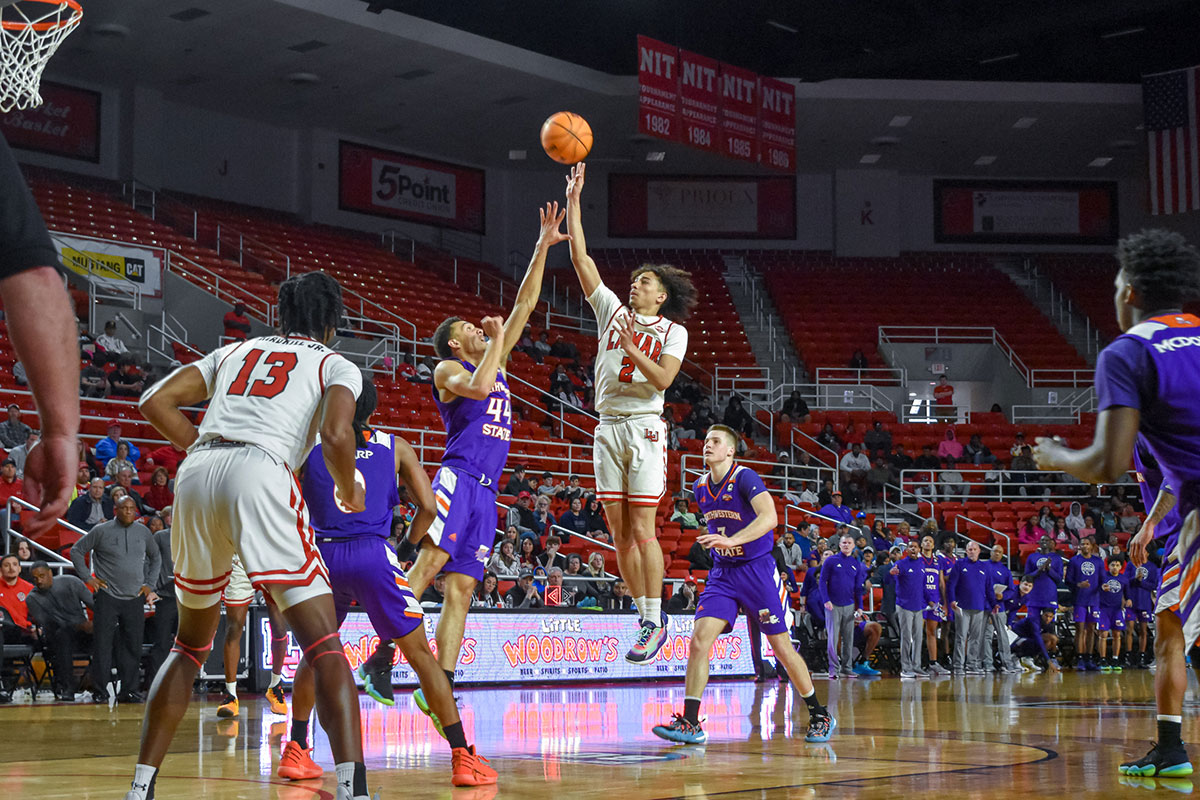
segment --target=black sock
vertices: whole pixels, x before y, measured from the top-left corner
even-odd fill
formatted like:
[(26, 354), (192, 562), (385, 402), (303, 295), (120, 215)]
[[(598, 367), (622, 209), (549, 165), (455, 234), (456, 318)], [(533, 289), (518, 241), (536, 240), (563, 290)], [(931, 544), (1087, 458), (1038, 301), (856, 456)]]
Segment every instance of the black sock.
[(1158, 736), (1158, 742), (1160, 749), (1172, 750), (1182, 747), (1181, 734), (1181, 722), (1178, 721), (1166, 720), (1160, 718), (1157, 720)]
[(295, 742), (305, 749), (309, 749), (308, 738), (308, 726), (309, 722), (306, 718), (304, 720), (293, 718), (291, 722), (291, 740)]
[(455, 675), (453, 670), (443, 670), (450, 685), (451, 690), (453, 690), (455, 685)]
[(699, 724), (699, 713), (701, 700), (696, 698), (685, 698), (684, 703), (684, 708), (683, 717), (689, 722), (693, 724)]
[(810, 716), (821, 716), (827, 714), (827, 709), (822, 705), (819, 702), (814, 688), (808, 696), (801, 696), (808, 707)]
[(146, 800), (154, 800), (157, 776), (157, 770), (156, 770), (150, 781), (146, 795)]
[(443, 729), (446, 737), (452, 749), (465, 748), (468, 746), (461, 720), (451, 725), (445, 725)]
[(367, 667), (368, 671), (380, 671), (386, 669), (390, 671), (391, 666), (394, 662), (395, 648), (395, 643), (391, 640), (380, 641), (380, 642), (374, 653), (369, 657)]
[(368, 795), (365, 764), (361, 762), (356, 762), (354, 768), (352, 791), (353, 797), (357, 798), (362, 797), (367, 797)]

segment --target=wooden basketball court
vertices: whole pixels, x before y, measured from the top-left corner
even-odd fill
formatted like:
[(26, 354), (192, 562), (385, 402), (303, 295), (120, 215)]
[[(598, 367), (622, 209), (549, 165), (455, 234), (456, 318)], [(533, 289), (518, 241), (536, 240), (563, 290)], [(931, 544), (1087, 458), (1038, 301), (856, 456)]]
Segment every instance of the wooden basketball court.
[[(405, 693), (390, 710), (361, 696), (370, 787), (384, 798), (488, 800), (493, 797), (548, 798), (754, 798), (1027, 797), (1032, 795), (1131, 796), (1148, 789), (1191, 792), (1191, 780), (1122, 779), (1115, 766), (1128, 755), (1143, 755), (1154, 733), (1152, 671), (1088, 674), (994, 676), (902, 682), (894, 678), (816, 682), (840, 724), (833, 740), (822, 746), (803, 742), (807, 711), (789, 686), (741, 681), (711, 684), (705, 700), (707, 746), (679, 747), (655, 738), (649, 729), (682, 706), (683, 686), (662, 684), (461, 690), (460, 701), (468, 734), (502, 774), (498, 788), (453, 789), (449, 782), (449, 750)], [(139, 736), (142, 707), (20, 702), (0, 709), (0, 745), (7, 796), (25, 798), (121, 798), (128, 785)], [(245, 696), (238, 720), (217, 720), (213, 700), (193, 703), (158, 780), (158, 798), (331, 800), (333, 787), (332, 765), (325, 737), (317, 731), (315, 759), (329, 770), (324, 780), (291, 784), (273, 776), (287, 719), (271, 714), (260, 696)], [(1198, 741), (1200, 726), (1194, 716), (1185, 722), (1184, 740)], [(1193, 676), (1187, 706), (1194, 711), (1196, 684)]]

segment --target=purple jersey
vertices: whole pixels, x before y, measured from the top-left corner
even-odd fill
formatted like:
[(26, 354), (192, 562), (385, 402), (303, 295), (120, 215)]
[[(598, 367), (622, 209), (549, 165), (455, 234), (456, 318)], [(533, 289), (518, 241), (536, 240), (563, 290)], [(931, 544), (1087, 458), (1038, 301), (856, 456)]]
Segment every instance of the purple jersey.
[[(1033, 589), (1026, 598), (1026, 603), (1029, 608), (1057, 608), (1058, 584), (1062, 579), (1064, 574), (1062, 558), (1058, 553), (1052, 551), (1048, 553), (1037, 552), (1031, 553), (1027, 559), (1023, 574), (1033, 580)], [(1046, 570), (1040, 569), (1046, 563)]]
[[(1139, 433), (1135, 446), (1133, 458), (1139, 486), (1146, 512), (1150, 512), (1164, 483), (1164, 477), (1156, 459), (1150, 451), (1143, 436)], [(1175, 505), (1155, 527), (1156, 538), (1173, 538), (1178, 531), (1181, 523), (1178, 505)], [(1168, 484), (1165, 489), (1169, 493), (1174, 493)]]
[(925, 591), (925, 580), (924, 566), (920, 557), (914, 558), (904, 557), (893, 565), (900, 572), (894, 579), (896, 583), (896, 602), (897, 606), (909, 611), (922, 611), (926, 608)]
[[(495, 491), (503, 469), (508, 459), (511, 440), (511, 399), (508, 384), (502, 371), (498, 371), (491, 391), (485, 400), (474, 400), (459, 396), (449, 403), (442, 402), (437, 386), (433, 386), (433, 395), (447, 433), (447, 442), (442, 462), (442, 467), (449, 467), (469, 475)], [(460, 364), (469, 372), (475, 372), (475, 365), (459, 360)]]
[(1121, 574), (1114, 576), (1106, 572), (1100, 585), (1099, 604), (1100, 608), (1118, 608), (1124, 605), (1128, 589), (1126, 576)]
[[(1200, 503), (1200, 442), (1200, 320), (1191, 314), (1177, 313), (1150, 318), (1134, 326), (1115, 340), (1100, 354), (1096, 369), (1096, 387), (1099, 411), (1115, 407), (1137, 408), (1140, 413), (1139, 431), (1162, 471), (1164, 481), (1176, 492), (1181, 520)], [(1167, 553), (1175, 546), (1174, 535), (1167, 542)]]
[[(767, 490), (761, 478), (751, 470), (734, 464), (721, 482), (714, 489), (711, 479), (711, 474), (707, 472), (696, 481), (693, 488), (694, 497), (705, 520), (710, 534), (728, 537), (734, 536), (753, 521), (757, 515), (752, 506), (753, 499)], [(715, 546), (712, 551), (714, 564), (735, 564), (744, 563), (763, 556), (769, 556), (774, 546), (773, 535), (769, 532), (744, 545), (723, 549)]]
[[(1107, 571), (1104, 559), (1097, 556), (1086, 558), (1081, 554), (1076, 554), (1068, 563), (1065, 573), (1065, 582), (1075, 590), (1075, 606), (1095, 607), (1097, 603), (1100, 584), (1103, 576)], [(1086, 581), (1089, 585), (1085, 588), (1079, 588), (1078, 584)]]
[(929, 558), (922, 556), (918, 559), (921, 564), (924, 577), (924, 599), (926, 603), (943, 604), (941, 581), (944, 572), (939, 557), (935, 554)]
[(335, 484), (324, 462), (321, 445), (317, 444), (306, 459), (302, 474), (302, 491), (310, 512), (310, 521), (318, 535), (336, 537), (359, 535), (375, 535), (386, 539), (391, 533), (393, 509), (400, 502), (397, 483), (393, 435), (372, 430), (367, 437), (366, 447), (357, 449), (356, 470), (366, 488), (364, 512), (346, 513), (334, 498)]
[(1154, 612), (1154, 593), (1157, 587), (1158, 577), (1158, 569), (1153, 562), (1148, 562), (1139, 567), (1130, 566), (1126, 574), (1129, 578), (1128, 589), (1128, 597), (1132, 601), (1132, 610)]

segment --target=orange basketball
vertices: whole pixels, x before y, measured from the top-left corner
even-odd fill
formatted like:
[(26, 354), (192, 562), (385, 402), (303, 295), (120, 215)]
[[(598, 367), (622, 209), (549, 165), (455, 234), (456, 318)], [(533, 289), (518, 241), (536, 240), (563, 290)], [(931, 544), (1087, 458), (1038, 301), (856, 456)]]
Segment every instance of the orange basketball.
[(578, 114), (563, 111), (555, 113), (544, 122), (541, 129), (541, 143), (547, 155), (556, 161), (565, 164), (574, 164), (585, 158), (589, 153), (593, 144), (593, 135), (590, 125)]

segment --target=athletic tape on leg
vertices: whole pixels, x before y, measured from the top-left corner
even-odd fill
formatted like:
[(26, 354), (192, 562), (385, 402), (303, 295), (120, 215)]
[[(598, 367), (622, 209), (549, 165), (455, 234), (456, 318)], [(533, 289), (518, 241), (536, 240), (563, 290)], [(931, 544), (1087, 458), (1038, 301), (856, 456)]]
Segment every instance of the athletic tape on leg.
[(201, 648), (195, 648), (185, 644), (176, 638), (170, 652), (179, 653), (189, 659), (196, 664), (197, 668), (202, 668), (204, 662), (207, 658), (212, 648), (211, 642), (207, 647)]

